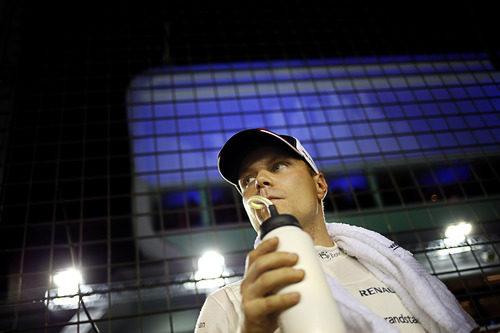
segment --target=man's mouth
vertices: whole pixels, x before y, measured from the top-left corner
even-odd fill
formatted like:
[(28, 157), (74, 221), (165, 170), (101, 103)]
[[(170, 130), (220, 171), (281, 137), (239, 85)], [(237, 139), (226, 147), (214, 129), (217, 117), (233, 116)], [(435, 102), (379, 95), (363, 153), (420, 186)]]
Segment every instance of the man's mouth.
[(278, 195), (279, 194), (274, 191), (271, 191), (268, 189), (265, 188), (260, 191), (259, 195), (268, 199), (272, 201), (273, 200), (282, 199), (282, 197)]

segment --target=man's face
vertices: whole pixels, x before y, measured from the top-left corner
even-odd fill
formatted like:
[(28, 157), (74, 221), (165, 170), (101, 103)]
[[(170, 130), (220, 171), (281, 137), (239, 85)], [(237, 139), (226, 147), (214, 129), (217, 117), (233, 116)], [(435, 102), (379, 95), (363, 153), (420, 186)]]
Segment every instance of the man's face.
[(271, 200), (280, 214), (289, 214), (295, 216), (303, 226), (312, 225), (318, 221), (323, 222), (321, 201), (326, 193), (327, 186), (322, 174), (312, 175), (309, 166), (302, 160), (297, 158), (289, 151), (280, 147), (272, 146), (265, 146), (254, 150), (243, 160), (239, 172), (239, 185), (242, 193), (244, 206), (253, 225), (257, 222), (260, 224), (269, 217), (267, 209), (255, 210), (245, 203), (251, 196), (258, 195), (265, 197)]

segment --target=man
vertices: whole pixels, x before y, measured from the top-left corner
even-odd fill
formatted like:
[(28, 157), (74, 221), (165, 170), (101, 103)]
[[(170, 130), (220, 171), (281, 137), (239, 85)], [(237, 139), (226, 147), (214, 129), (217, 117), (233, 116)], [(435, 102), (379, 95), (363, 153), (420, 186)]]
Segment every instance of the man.
[[(297, 139), (286, 135), (280, 135), (264, 129), (252, 129), (239, 132), (227, 141), (219, 155), (219, 170), (224, 179), (235, 186), (241, 194), (245, 208), (252, 224), (257, 231), (260, 224), (268, 218), (267, 209), (255, 210), (246, 203), (249, 197), (259, 195), (271, 200), (281, 214), (295, 215), (303, 228), (311, 237), (348, 332), (471, 332), (477, 326), (440, 281), (426, 272), (408, 252), (379, 234), (362, 228), (334, 223), (326, 223), (322, 205), (328, 186), (323, 174), (318, 169), (313, 160)], [(248, 254), (245, 274), (243, 280), (220, 289), (207, 298), (196, 324), (196, 332), (243, 332), (248, 333), (279, 332), (278, 315), (299, 302), (301, 295), (297, 293), (275, 294), (276, 290), (304, 279), (306, 272), (292, 268), (298, 260), (297, 254), (276, 251), (278, 244), (277, 238), (259, 243), (257, 239), (255, 249)]]

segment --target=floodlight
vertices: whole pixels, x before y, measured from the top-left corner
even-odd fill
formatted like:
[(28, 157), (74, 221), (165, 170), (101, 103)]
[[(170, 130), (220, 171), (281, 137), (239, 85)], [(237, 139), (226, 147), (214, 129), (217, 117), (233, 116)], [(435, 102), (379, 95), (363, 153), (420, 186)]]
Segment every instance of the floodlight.
[(216, 278), (221, 276), (224, 272), (225, 262), (224, 257), (216, 251), (207, 251), (199, 258), (198, 263), (198, 270), (199, 278), (204, 279)]
[(465, 241), (467, 236), (472, 230), (472, 226), (470, 223), (462, 222), (461, 223), (449, 225), (445, 232), (445, 244), (450, 247), (456, 246)]

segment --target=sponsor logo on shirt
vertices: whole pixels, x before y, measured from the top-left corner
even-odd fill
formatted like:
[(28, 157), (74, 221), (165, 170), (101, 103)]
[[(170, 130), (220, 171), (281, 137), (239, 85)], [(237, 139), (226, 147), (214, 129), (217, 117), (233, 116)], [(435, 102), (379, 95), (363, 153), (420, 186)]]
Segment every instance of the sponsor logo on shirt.
[(394, 242), (388, 247), (394, 251), (400, 247), (399, 245), (398, 245)]
[(342, 254), (338, 251), (339, 252), (334, 252), (322, 251), (318, 253), (319, 257), (324, 260), (331, 260), (341, 255)]
[(419, 323), (417, 319), (415, 317), (401, 314), (400, 316), (391, 316), (383, 318), (389, 323), (392, 324), (415, 324)]
[(385, 293), (396, 293), (395, 291), (388, 287), (369, 287), (371, 288), (363, 289), (359, 290), (359, 292), (362, 297), (368, 296)]

